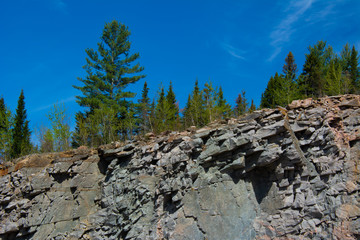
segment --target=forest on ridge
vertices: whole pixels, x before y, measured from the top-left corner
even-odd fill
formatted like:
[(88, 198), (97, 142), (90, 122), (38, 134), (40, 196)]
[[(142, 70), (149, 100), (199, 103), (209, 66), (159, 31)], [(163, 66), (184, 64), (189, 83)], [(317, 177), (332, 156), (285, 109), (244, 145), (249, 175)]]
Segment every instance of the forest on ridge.
[[(81, 146), (87, 146), (94, 147), (115, 141), (131, 140), (135, 137), (145, 137), (147, 133), (158, 134), (167, 131), (181, 131), (193, 126), (202, 127), (213, 121), (237, 117), (256, 110), (253, 100), (247, 99), (245, 90), (240, 91), (233, 108), (225, 98), (221, 86), (216, 86), (210, 81), (199, 87), (198, 79), (194, 81), (194, 85), (184, 108), (180, 110), (171, 81), (167, 90), (162, 85), (157, 91), (157, 96), (150, 100), (148, 83), (145, 81), (138, 101), (134, 101), (135, 93), (127, 90), (128, 86), (146, 77), (143, 73), (144, 68), (138, 61), (140, 54), (130, 52), (131, 44), (129, 40), (130, 32), (127, 26), (115, 20), (105, 25), (97, 49), (86, 49), (86, 63), (83, 67), (87, 75), (83, 78), (78, 78), (78, 83), (73, 87), (79, 91), (76, 100), (83, 110), (75, 114), (76, 128), (71, 132), (65, 105), (58, 104), (53, 106), (47, 116), (50, 123), (50, 127), (42, 127), (31, 132), (27, 117), (24, 91), (21, 91), (15, 113), (8, 108), (4, 98), (0, 97), (0, 161), (8, 161), (30, 153), (62, 151)], [(290, 51), (285, 59), (281, 72), (276, 72), (269, 80), (266, 88), (262, 94), (260, 108), (273, 108), (279, 106), (285, 106), (295, 99), (316, 98), (328, 95), (353, 94), (360, 94), (360, 79), (359, 54), (355, 47), (346, 44), (338, 55), (325, 41), (319, 41), (312, 46), (309, 46), (302, 69), (297, 66), (294, 55)], [(35, 145), (31, 141), (31, 134), (35, 134), (39, 144)]]

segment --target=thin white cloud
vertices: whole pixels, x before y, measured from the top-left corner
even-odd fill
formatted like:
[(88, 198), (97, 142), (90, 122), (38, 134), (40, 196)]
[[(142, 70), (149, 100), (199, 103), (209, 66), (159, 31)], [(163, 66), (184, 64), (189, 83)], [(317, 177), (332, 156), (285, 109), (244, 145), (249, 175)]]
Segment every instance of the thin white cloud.
[(34, 112), (37, 112), (45, 110), (50, 108), (57, 104), (64, 104), (66, 103), (75, 101), (76, 97), (75, 96), (71, 96), (71, 97), (66, 98), (51, 104), (46, 105), (39, 107), (34, 110)]
[(282, 49), (281, 47), (276, 47), (272, 54), (272, 55), (266, 60), (270, 62), (277, 57), (278, 53), (279, 55)]
[(282, 43), (283, 44), (287, 42), (290, 41), (291, 36), (295, 31), (294, 25), (304, 14), (307, 10), (311, 7), (315, 0), (303, 0), (299, 1), (291, 1), (289, 5), (285, 9), (285, 16), (280, 22), (273, 30), (270, 34), (270, 43), (274, 48), (272, 55), (266, 60), (271, 61), (281, 52)]
[(245, 60), (247, 59), (243, 56), (245, 53), (245, 51), (237, 48), (227, 43), (223, 42), (220, 43), (220, 44), (223, 49), (229, 54), (234, 57), (238, 59)]

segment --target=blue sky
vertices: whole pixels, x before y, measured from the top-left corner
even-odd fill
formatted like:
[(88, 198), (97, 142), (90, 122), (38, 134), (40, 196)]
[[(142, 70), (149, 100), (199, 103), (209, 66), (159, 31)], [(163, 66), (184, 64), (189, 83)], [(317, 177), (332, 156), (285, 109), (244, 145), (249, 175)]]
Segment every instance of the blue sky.
[(0, 96), (4, 97), (6, 103), (14, 112), (21, 89), (24, 90), (28, 117), (32, 128), (47, 124), (46, 115), (53, 103), (64, 103), (71, 118), (72, 128), (74, 115), (80, 108), (75, 101), (75, 96), (81, 93), (71, 86), (81, 84), (76, 78), (86, 76), (82, 67), (85, 63), (85, 49), (97, 47), (105, 23), (115, 19), (128, 26), (131, 32), (132, 51), (140, 53), (140, 64), (145, 67), (146, 78), (131, 86), (131, 90), (140, 94), (144, 81), (148, 82), (151, 97), (154, 97), (161, 83), (167, 88), (169, 81), (173, 82), (176, 96), (182, 109), (197, 77), (201, 86), (210, 79), (215, 86), (222, 86), (226, 99), (233, 105), (238, 94), (244, 89), (249, 100), (253, 99), (257, 105), (270, 77), (281, 70), (287, 53), (292, 50), (299, 68), (301, 70), (308, 45), (313, 45), (319, 40), (326, 40), (338, 53), (347, 42), (360, 50), (360, 0), (337, 0), (261, 1), (219, 0), (196, 1), (192, 0), (172, 1), (156, 1), (140, 0), (134, 1), (86, 0), (18, 0), (16, 1), (2, 1), (0, 7), (0, 63), (1, 81)]

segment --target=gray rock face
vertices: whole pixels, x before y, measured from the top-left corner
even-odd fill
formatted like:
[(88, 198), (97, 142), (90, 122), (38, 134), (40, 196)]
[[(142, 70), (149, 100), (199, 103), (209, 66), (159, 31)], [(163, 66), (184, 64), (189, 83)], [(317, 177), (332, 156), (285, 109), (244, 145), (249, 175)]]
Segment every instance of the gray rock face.
[(227, 124), (213, 124), (194, 133), (185, 132), (154, 138), (149, 142), (112, 143), (94, 150), (83, 148), (67, 152), (28, 156), (19, 160), (13, 167), (0, 169), (0, 239), (185, 239), (346, 239), (359, 239), (360, 235), (360, 114), (359, 95), (346, 95), (315, 100), (310, 99), (294, 102), (285, 109), (263, 110), (255, 112), (241, 119), (233, 119)]

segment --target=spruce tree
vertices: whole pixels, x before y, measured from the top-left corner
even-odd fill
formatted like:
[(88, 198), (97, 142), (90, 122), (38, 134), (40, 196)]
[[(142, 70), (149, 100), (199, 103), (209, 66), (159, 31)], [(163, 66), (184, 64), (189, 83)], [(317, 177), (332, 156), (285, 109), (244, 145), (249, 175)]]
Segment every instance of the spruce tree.
[(274, 96), (276, 89), (274, 76), (271, 76), (266, 88), (264, 92), (261, 97), (261, 102), (260, 107), (263, 108), (274, 108), (276, 104), (275, 105), (275, 100)]
[(193, 107), (192, 104), (191, 96), (189, 93), (187, 102), (183, 111), (183, 124), (185, 128), (192, 126), (195, 126), (193, 116), (191, 112)]
[(296, 65), (294, 57), (291, 50), (285, 59), (285, 63), (283, 67), (283, 72), (287, 79), (290, 79), (292, 82), (296, 77), (297, 67), (297, 63)]
[(89, 143), (89, 136), (88, 129), (86, 126), (86, 118), (85, 114), (81, 112), (77, 112), (75, 115), (75, 129), (72, 136), (72, 141), (71, 145), (73, 148), (77, 148), (84, 145), (88, 145)]
[(22, 90), (18, 100), (18, 103), (15, 116), (14, 119), (14, 127), (12, 130), (11, 149), (10, 154), (11, 158), (16, 158), (20, 156), (25, 155), (31, 152), (32, 148), (32, 145), (30, 141), (30, 137), (31, 133), (29, 127), (29, 121), (26, 119), (27, 117), (25, 106), (25, 99), (24, 95), (23, 90)]
[(270, 78), (267, 87), (262, 95), (261, 102), (261, 107), (264, 108), (273, 108), (277, 106), (284, 106), (289, 102), (288, 97), (289, 91), (292, 91), (291, 86), (288, 86), (292, 83), (290, 80), (288, 82), (283, 75), (279, 75), (277, 71), (274, 76)]
[(220, 86), (217, 95), (217, 106), (216, 104), (217, 110), (217, 115), (219, 119), (225, 119), (233, 115), (233, 113), (230, 104), (229, 105), (223, 95), (223, 92), (221, 87)]
[(168, 117), (169, 109), (166, 99), (164, 87), (162, 86), (159, 91), (159, 95), (156, 106), (155, 111), (155, 131), (158, 133), (167, 130), (167, 125), (166, 125)]
[(0, 99), (0, 160), (5, 160), (5, 161), (10, 159), (11, 135), (12, 119), (11, 112), (7, 107), (5, 104), (4, 98), (2, 96)]
[(249, 110), (249, 113), (251, 113), (255, 111), (256, 109), (256, 107), (253, 100), (252, 98), (251, 103)]
[(215, 120), (216, 114), (216, 110), (215, 106), (216, 102), (216, 94), (217, 94), (213, 86), (211, 81), (210, 81), (206, 83), (203, 90), (203, 93), (205, 109), (206, 114), (207, 122), (211, 122)]
[(303, 78), (297, 83), (301, 86), (299, 87), (305, 92), (301, 93), (307, 97), (319, 97), (324, 94), (325, 80), (330, 64), (331, 60), (334, 58), (335, 54), (334, 54), (331, 46), (326, 46), (326, 42), (322, 41), (318, 41), (314, 46), (315, 47), (309, 46), (309, 54), (305, 54), (306, 59), (303, 68), (303, 74), (302, 72)]
[(359, 57), (358, 52), (353, 45), (350, 58), (349, 68), (349, 72), (351, 81), (351, 83), (354, 88), (352, 92), (357, 93), (359, 93), (360, 91), (360, 87), (359, 78), (360, 74), (359, 67)]
[(346, 93), (348, 93), (351, 88), (350, 86), (350, 82), (346, 76), (342, 76), (342, 71), (343, 73), (341, 61), (337, 58), (334, 58), (331, 62), (329, 68), (326, 78), (325, 85), (325, 94), (328, 95), (338, 95)]
[(194, 88), (191, 95), (191, 105), (190, 112), (193, 123), (191, 124), (198, 127), (202, 127), (208, 123), (205, 117), (205, 112), (203, 94), (199, 87), (198, 80), (196, 79), (195, 83)]
[(348, 43), (346, 43), (343, 48), (340, 54), (340, 58), (341, 64), (343, 71), (344, 74), (349, 74), (350, 70), (350, 65), (351, 53), (350, 44)]
[(150, 131), (150, 99), (148, 96), (149, 89), (147, 86), (147, 82), (145, 81), (142, 92), (141, 99), (139, 99), (138, 106), (138, 112), (140, 119), (140, 133), (143, 134), (144, 134)]
[(87, 107), (89, 113), (104, 106), (111, 109), (116, 113), (118, 121), (114, 127), (116, 131), (110, 135), (116, 135), (120, 134), (123, 139), (132, 134), (135, 122), (134, 119), (134, 106), (129, 99), (134, 97), (135, 93), (125, 90), (129, 85), (136, 82), (146, 75), (139, 74), (144, 70), (139, 63), (133, 64), (139, 57), (139, 53), (130, 54), (130, 48), (131, 44), (129, 40), (130, 32), (126, 26), (115, 20), (105, 25), (97, 51), (90, 49), (86, 49), (87, 59), (84, 68), (87, 74), (84, 78), (77, 78), (83, 86), (73, 86), (82, 92), (82, 96), (76, 96), (78, 104), (83, 107)]
[(168, 89), (166, 97), (166, 102), (168, 111), (167, 116), (167, 120), (166, 125), (168, 126), (168, 130), (178, 130), (179, 128), (179, 108), (176, 101), (176, 97), (174, 91), (173, 92), (172, 82), (170, 81), (169, 89)]
[(236, 104), (234, 108), (234, 112), (236, 117), (240, 116), (244, 114), (248, 111), (248, 104), (247, 100), (245, 96), (245, 92), (243, 89), (240, 94), (238, 96), (236, 100)]

